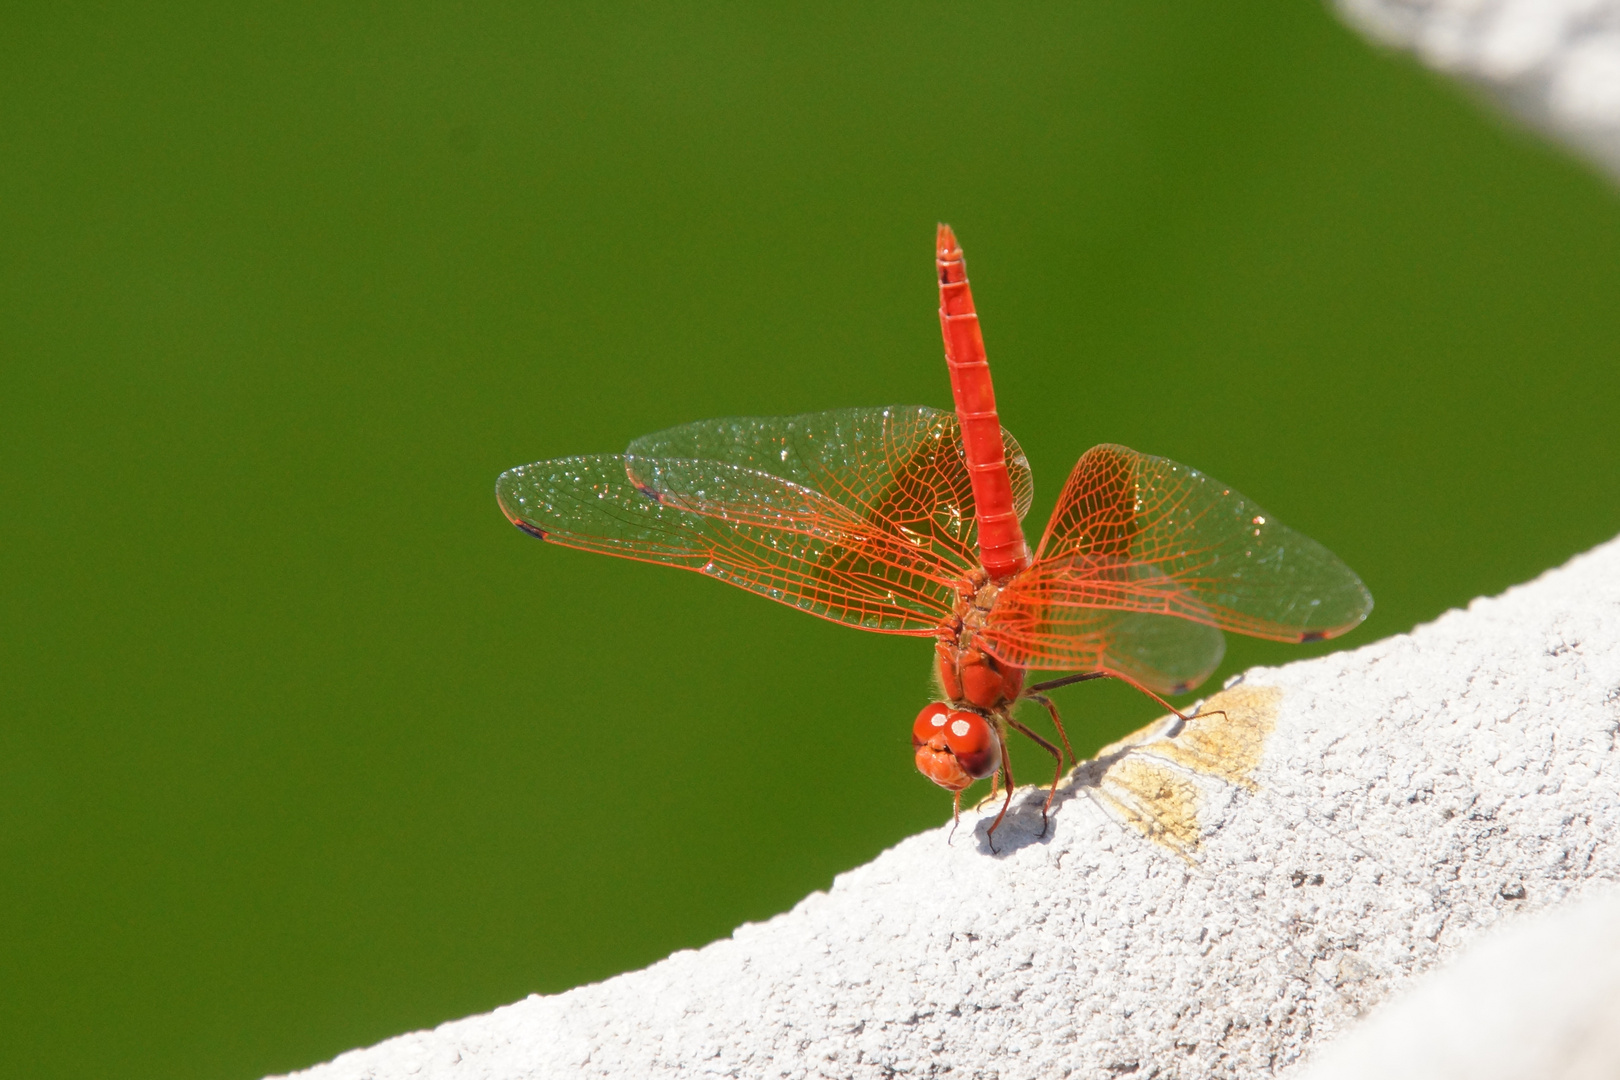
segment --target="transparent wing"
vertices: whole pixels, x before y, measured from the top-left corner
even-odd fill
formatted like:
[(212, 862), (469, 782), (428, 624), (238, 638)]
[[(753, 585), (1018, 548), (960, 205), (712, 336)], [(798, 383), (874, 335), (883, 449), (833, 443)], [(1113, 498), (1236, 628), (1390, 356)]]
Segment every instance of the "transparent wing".
[[(795, 417), (728, 419), (687, 425), (636, 440), (626, 453), (546, 461), (507, 471), (497, 482), (497, 496), (509, 519), (532, 534), (563, 545), (692, 569), (828, 619), (879, 631), (927, 635), (950, 613), (958, 582), (973, 564), (973, 503), (954, 416), (921, 407), (840, 411)], [(1025, 507), (1029, 485), (1027, 464), (1022, 467)]]
[(981, 631), (981, 642), (1000, 659), (1026, 668), (1080, 671), (1106, 670), (1125, 675), (1161, 695), (1179, 693), (1202, 683), (1219, 664), (1225, 653), (1225, 636), (1214, 626), (1150, 612), (1096, 608), (1056, 609), (1028, 604), (1027, 597), (1014, 597), (1011, 605), (1004, 590), (988, 627)]
[[(1032, 567), (1001, 592), (993, 649), (1009, 661), (1039, 668), (1070, 666), (1067, 639), (1089, 633), (1098, 608), (1164, 615), (1248, 635), (1286, 641), (1305, 641), (1335, 636), (1360, 624), (1372, 607), (1372, 598), (1357, 576), (1325, 547), (1279, 523), (1239, 493), (1189, 467), (1114, 445), (1101, 445), (1083, 455), (1065, 485)], [(1168, 676), (1175, 670), (1173, 645), (1140, 649), (1144, 660)]]
[(1202, 683), (1218, 666), (1225, 654), (1225, 638), (1220, 630), (1209, 625), (1147, 612), (1109, 612), (1118, 620), (1107, 637), (1099, 667), (1126, 675), (1152, 690), (1166, 694), (1181, 693)]
[[(974, 504), (956, 416), (920, 405), (836, 410), (790, 417), (717, 419), (696, 422), (638, 438), (625, 451), (628, 459), (647, 458), (673, 458), (721, 462), (772, 475), (827, 496), (889, 532), (940, 550), (942, 557), (967, 568), (977, 565)], [(1003, 437), (1018, 517), (1028, 514), (1032, 498), (1032, 481), (1027, 459), (1015, 439), (1004, 429)]]

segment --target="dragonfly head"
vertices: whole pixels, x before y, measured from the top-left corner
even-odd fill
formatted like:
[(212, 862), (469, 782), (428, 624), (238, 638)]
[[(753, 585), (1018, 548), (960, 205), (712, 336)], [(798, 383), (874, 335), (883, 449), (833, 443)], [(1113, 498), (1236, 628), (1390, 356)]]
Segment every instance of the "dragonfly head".
[(976, 712), (952, 709), (947, 703), (935, 702), (924, 708), (914, 722), (913, 737), (916, 764), (919, 770), (936, 784), (954, 792), (959, 792), (978, 780), (991, 776), (1001, 765), (1000, 739), (985, 717)]

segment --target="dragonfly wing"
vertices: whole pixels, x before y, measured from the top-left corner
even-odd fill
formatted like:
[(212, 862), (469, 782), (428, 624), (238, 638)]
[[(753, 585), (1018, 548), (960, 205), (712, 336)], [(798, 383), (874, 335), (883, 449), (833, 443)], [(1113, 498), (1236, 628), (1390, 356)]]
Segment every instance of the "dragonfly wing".
[(1219, 664), (1225, 653), (1224, 634), (1212, 625), (1145, 611), (1053, 606), (1035, 608), (1023, 603), (1004, 608), (1005, 591), (988, 626), (980, 634), (981, 643), (1000, 660), (1025, 668), (1083, 671), (1105, 670), (1123, 675), (1162, 695), (1180, 693), (1204, 681)]
[(1033, 566), (1005, 589), (1001, 601), (1026, 624), (1053, 634), (1091, 608), (1111, 608), (1173, 616), (1252, 636), (1285, 641), (1307, 641), (1336, 636), (1358, 625), (1371, 610), (1372, 598), (1360, 579), (1325, 547), (1282, 524), (1235, 490), (1187, 466), (1115, 445), (1102, 445), (1086, 451), (1067, 480)]
[[(975, 508), (956, 415), (919, 405), (835, 410), (789, 417), (716, 419), (691, 423), (636, 439), (625, 452), (635, 474), (637, 458), (705, 460), (726, 463), (781, 478), (832, 499), (879, 528), (936, 552), (942, 560), (965, 570), (977, 565)], [(1032, 480), (1026, 456), (1010, 433), (1002, 431), (1018, 515), (1026, 514), (1032, 501)], [(649, 483), (670, 483), (669, 479), (643, 478)]]
[(1200, 684), (1211, 675), (1225, 655), (1225, 636), (1214, 626), (1146, 612), (1121, 612), (1106, 645), (1101, 667), (1126, 675), (1150, 689), (1167, 694), (1181, 693)]
[(876, 528), (845, 505), (799, 484), (737, 465), (713, 461), (599, 455), (538, 462), (503, 472), (497, 483), (497, 497), (508, 518), (526, 532), (561, 545), (694, 570), (831, 620), (884, 632), (928, 634), (950, 613), (958, 570), (904, 538)]

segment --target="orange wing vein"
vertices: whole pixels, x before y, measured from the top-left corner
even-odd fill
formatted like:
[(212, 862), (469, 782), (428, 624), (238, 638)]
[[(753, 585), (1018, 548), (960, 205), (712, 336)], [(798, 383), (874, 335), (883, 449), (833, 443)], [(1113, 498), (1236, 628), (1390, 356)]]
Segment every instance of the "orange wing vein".
[[(1176, 688), (1197, 684), (1220, 660), (1217, 628), (1292, 643), (1335, 636), (1357, 626), (1371, 610), (1372, 598), (1358, 577), (1324, 546), (1281, 524), (1241, 494), (1192, 468), (1115, 445), (1100, 445), (1083, 455), (1068, 478), (1031, 568), (1011, 581), (1000, 596), (986, 642), (1005, 661), (1033, 668), (1084, 669), (1090, 665), (1150, 676), (1149, 685)], [(1117, 623), (1104, 613), (1154, 616), (1151, 623)]]
[[(956, 417), (924, 406), (842, 410), (784, 418), (734, 418), (689, 424), (637, 439), (623, 455), (598, 455), (539, 462), (507, 471), (497, 482), (497, 496), (508, 518), (525, 531), (562, 545), (691, 569), (827, 619), (876, 631), (929, 635), (951, 611), (958, 583), (975, 563), (975, 516)], [(1027, 511), (1032, 488), (1026, 459), (1009, 434), (1007, 444), (1020, 513)]]

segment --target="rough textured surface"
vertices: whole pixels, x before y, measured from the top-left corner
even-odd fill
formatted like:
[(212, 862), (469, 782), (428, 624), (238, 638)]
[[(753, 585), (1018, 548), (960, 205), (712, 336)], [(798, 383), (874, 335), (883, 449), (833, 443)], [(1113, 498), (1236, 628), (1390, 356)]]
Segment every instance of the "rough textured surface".
[(1616, 175), (1620, 175), (1620, 0), (1337, 0), (1348, 19), (1385, 43), (1412, 49), (1428, 63), (1484, 87), (1522, 117), (1577, 147)]
[(989, 816), (966, 815), (952, 844), (944, 827), (909, 839), (768, 923), (740, 927), (731, 938), (614, 979), (394, 1039), (301, 1074), (311, 1080), (699, 1075), (765, 1077), (1250, 1077), (1281, 1071), (1377, 1001), (1512, 913), (1555, 905), (1592, 883), (1620, 880), (1620, 752), (1620, 542), (1612, 542), (1529, 584), (1357, 651), (1250, 673), (1177, 735), (1165, 729), (1103, 754), (1072, 773), (1044, 837), (1035, 793), (1021, 790), (993, 853), (984, 839)]
[(1620, 1075), (1620, 890), (1610, 889), (1587, 901), (1513, 923), (1470, 948), (1325, 1049), (1298, 1080), (1515, 1080), (1611, 1080)]

